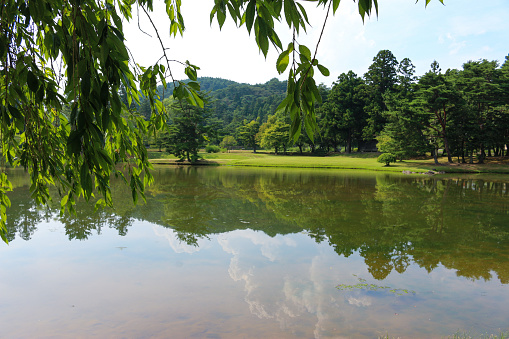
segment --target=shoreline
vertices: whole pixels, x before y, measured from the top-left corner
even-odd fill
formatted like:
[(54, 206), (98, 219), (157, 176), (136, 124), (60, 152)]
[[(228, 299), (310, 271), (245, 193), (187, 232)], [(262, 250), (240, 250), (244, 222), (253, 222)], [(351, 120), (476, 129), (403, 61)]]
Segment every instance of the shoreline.
[(475, 164), (447, 163), (447, 158), (438, 159), (443, 161), (438, 165), (434, 164), (433, 159), (424, 159), (399, 161), (388, 166), (376, 162), (377, 154), (342, 154), (323, 157), (314, 157), (306, 155), (277, 155), (265, 153), (236, 152), (234, 153), (210, 154), (206, 153), (200, 154), (203, 158), (193, 164), (186, 161), (180, 161), (174, 158), (154, 158), (149, 160), (153, 165), (186, 166), (220, 166), (243, 167), (278, 168), (324, 169), (357, 170), (380, 172), (400, 173), (408, 175), (436, 175), (459, 174), (492, 174), (509, 175), (509, 157), (502, 157), (487, 159), (485, 164)]

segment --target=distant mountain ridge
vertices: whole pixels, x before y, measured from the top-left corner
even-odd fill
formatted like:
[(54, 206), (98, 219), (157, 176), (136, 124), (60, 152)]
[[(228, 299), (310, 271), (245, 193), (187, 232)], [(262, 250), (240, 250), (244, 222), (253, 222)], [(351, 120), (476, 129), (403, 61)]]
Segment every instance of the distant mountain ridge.
[[(274, 114), (276, 109), (284, 98), (286, 93), (287, 82), (274, 78), (263, 84), (250, 85), (220, 78), (206, 77), (202, 77), (198, 79), (202, 91), (208, 94), (210, 98), (210, 107), (213, 119), (222, 126), (221, 134), (230, 134), (246, 120), (250, 121), (258, 119), (262, 122), (266, 121), (268, 115)], [(166, 90), (162, 85), (158, 86), (158, 91), (162, 99), (170, 97), (173, 92), (173, 83), (168, 83)], [(147, 104), (142, 102), (139, 109), (140, 113), (147, 114), (145, 110), (150, 109)]]

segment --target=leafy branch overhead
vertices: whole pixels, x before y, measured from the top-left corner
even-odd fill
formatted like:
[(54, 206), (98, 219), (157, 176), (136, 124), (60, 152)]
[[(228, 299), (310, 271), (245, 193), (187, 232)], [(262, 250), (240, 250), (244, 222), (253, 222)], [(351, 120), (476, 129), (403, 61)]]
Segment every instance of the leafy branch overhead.
[[(0, 10), (0, 100), (2, 161), (14, 166), (23, 166), (31, 175), (31, 194), (40, 203), (46, 203), (50, 199), (49, 186), (56, 185), (61, 195), (62, 211), (73, 211), (76, 199), (81, 196), (88, 200), (98, 193), (101, 197), (95, 206), (112, 205), (109, 179), (112, 174), (122, 177), (131, 187), (133, 200), (144, 199), (144, 188), (152, 179), (142, 135), (165, 127), (168, 115), (156, 90), (159, 82), (165, 86), (169, 78), (173, 83), (175, 98), (203, 108), (204, 102), (197, 79), (199, 67), (187, 61), (172, 61), (150, 16), (154, 9), (152, 0), (35, 0), (25, 1), (3, 0)], [(317, 61), (318, 41), (313, 54), (307, 46), (297, 44), (296, 37), (311, 25), (301, 0), (216, 0), (211, 3), (210, 20), (216, 19), (221, 28), (228, 16), (240, 27), (244, 25), (266, 57), (271, 43), (279, 54), (276, 69), (281, 74), (289, 68), (287, 97), (279, 107), (292, 117), (292, 135), (297, 138), (303, 121), (308, 135), (312, 138), (315, 123), (314, 106), (320, 98), (313, 76), (316, 69), (326, 76), (330, 72)], [(161, 44), (161, 58), (155, 65), (138, 65), (126, 47), (123, 25), (138, 15), (147, 16)], [(184, 35), (185, 25), (181, 9), (181, 0), (165, 0), (167, 15), (170, 21), (170, 36)], [(5, 212), (10, 203), (4, 193), (11, 188), (7, 176), (0, 179), (1, 213), (0, 235), (5, 239)], [(129, 109), (133, 103), (139, 103), (141, 96), (148, 99), (152, 113), (148, 121)], [(357, 0), (359, 13), (363, 20), (374, 12), (378, 13), (378, 0)], [(293, 39), (287, 45), (281, 42), (275, 29), (277, 21), (285, 21), (293, 34)], [(334, 13), (339, 9), (340, 0), (313, 0), (319, 6), (323, 6), (328, 18), (330, 10)], [(191, 82), (184, 82), (173, 79), (172, 67), (183, 67)]]

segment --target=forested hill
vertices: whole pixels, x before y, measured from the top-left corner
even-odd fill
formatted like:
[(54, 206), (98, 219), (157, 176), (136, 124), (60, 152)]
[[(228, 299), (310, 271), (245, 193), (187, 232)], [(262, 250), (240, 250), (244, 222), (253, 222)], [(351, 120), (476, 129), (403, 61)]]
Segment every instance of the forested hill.
[[(237, 82), (225, 79), (220, 78), (206, 77), (198, 78), (202, 92), (212, 92), (226, 88), (233, 85), (240, 85)], [(166, 90), (162, 85), (159, 85), (157, 90), (159, 94), (163, 99), (167, 98), (172, 95), (174, 86), (172, 82), (167, 84)], [(186, 83), (191, 80), (185, 80), (182, 82)]]
[[(235, 83), (224, 88), (209, 92), (212, 99), (212, 115), (226, 124), (232, 132), (242, 123), (245, 118), (247, 121), (260, 119), (260, 122), (265, 121), (268, 115), (274, 114), (276, 109), (283, 99), (286, 92), (286, 82), (282, 82), (274, 78), (264, 84), (251, 85)], [(206, 87), (206, 82), (201, 86)]]
[[(274, 114), (277, 107), (284, 98), (286, 91), (286, 81), (280, 81), (274, 78), (263, 84), (252, 85), (219, 78), (206, 77), (198, 78), (202, 91), (209, 95), (211, 103), (210, 107), (212, 117), (218, 120), (224, 131), (233, 133), (237, 127), (241, 125), (244, 119), (251, 121), (259, 118), (261, 122), (265, 121), (268, 115)], [(158, 87), (158, 91), (163, 99), (171, 96), (173, 89), (173, 85), (169, 83), (165, 91), (162, 85)], [(139, 110), (144, 116), (149, 116), (150, 110), (148, 103), (142, 100)]]

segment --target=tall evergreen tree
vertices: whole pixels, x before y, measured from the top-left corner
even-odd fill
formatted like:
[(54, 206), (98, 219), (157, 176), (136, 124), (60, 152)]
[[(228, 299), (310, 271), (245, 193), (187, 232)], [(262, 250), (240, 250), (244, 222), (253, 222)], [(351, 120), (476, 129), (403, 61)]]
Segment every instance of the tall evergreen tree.
[(469, 61), (463, 65), (463, 69), (459, 74), (458, 85), (465, 97), (474, 115), (476, 126), (475, 138), (479, 152), (479, 163), (483, 163), (486, 156), (486, 147), (495, 145), (497, 136), (495, 134), (496, 127), (495, 122), (496, 111), (493, 109), (501, 103), (500, 97), (501, 93), (498, 81), (500, 74), (497, 61), (489, 61), (484, 59), (479, 61)]
[(410, 59), (406, 58), (400, 62), (398, 69), (399, 84), (397, 86), (397, 91), (392, 92), (388, 90), (384, 95), (384, 101), (387, 106), (387, 110), (383, 113), (387, 121), (383, 130), (377, 138), (378, 142), (377, 147), (381, 152), (387, 152), (395, 154), (401, 160), (410, 157), (420, 155), (429, 150), (429, 144), (426, 139), (423, 132), (422, 115), (420, 111), (413, 108), (411, 103), (415, 98), (415, 94), (416, 86), (415, 68)]
[(169, 133), (166, 138), (166, 151), (176, 156), (182, 161), (186, 159), (190, 162), (196, 162), (198, 159), (198, 150), (203, 147), (207, 138), (207, 134), (212, 132), (210, 126), (207, 125), (207, 119), (210, 115), (210, 110), (206, 101), (203, 109), (183, 102), (176, 102), (171, 107), (171, 115), (173, 123), (169, 127)]
[(424, 126), (426, 126), (429, 138), (433, 141), (435, 148), (434, 155), (435, 161), (438, 165), (437, 154), (439, 145), (438, 141), (442, 142), (448, 157), (448, 162), (452, 164), (452, 160), (448, 136), (450, 115), (454, 111), (461, 100), (461, 95), (457, 92), (452, 83), (441, 71), (438, 62), (434, 61), (431, 65), (431, 69), (420, 79), (416, 93), (416, 99), (413, 103), (416, 109), (421, 109), (423, 113), (427, 115), (427, 119), (423, 120)]
[(364, 111), (364, 107), (366, 104), (366, 87), (363, 80), (350, 70), (348, 73), (341, 74), (333, 85), (326, 102), (323, 106), (323, 115), (320, 123), (323, 141), (329, 146), (335, 148), (343, 141), (346, 145), (346, 152), (351, 153), (353, 143), (360, 140), (362, 136), (362, 130), (366, 123), (366, 117)]
[(364, 129), (364, 138), (367, 140), (372, 140), (379, 134), (386, 122), (382, 113), (388, 109), (383, 99), (383, 95), (387, 92), (391, 92), (395, 91), (395, 87), (398, 82), (398, 70), (399, 64), (396, 58), (390, 50), (381, 50), (374, 58), (372, 63), (369, 67), (368, 72), (364, 74), (364, 78), (370, 90), (370, 97), (369, 104), (365, 107), (369, 116), (366, 127)]

